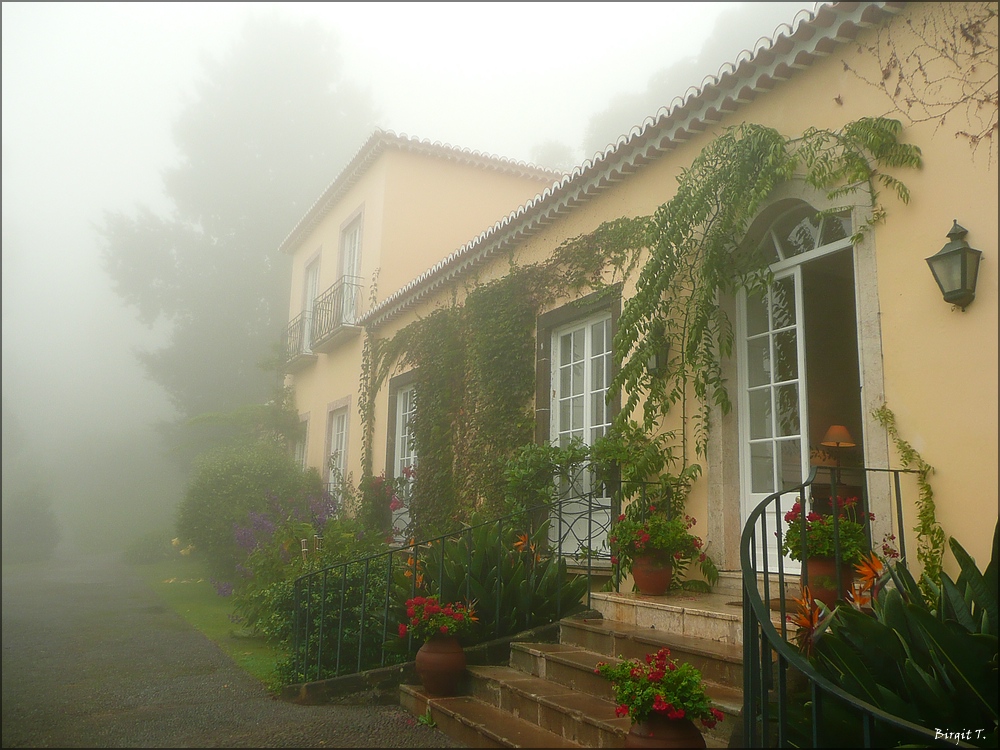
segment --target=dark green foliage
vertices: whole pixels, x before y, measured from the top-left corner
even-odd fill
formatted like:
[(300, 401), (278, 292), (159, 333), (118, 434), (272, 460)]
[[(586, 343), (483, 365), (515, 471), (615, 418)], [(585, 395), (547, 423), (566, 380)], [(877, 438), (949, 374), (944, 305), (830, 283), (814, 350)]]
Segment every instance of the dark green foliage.
[[(553, 622), (582, 608), (587, 584), (585, 576), (569, 576), (564, 557), (550, 553), (547, 542), (548, 521), (535, 522), (541, 510), (543, 518), (548, 508), (535, 509), (492, 521), (473, 513), (470, 526), (463, 531), (409, 551), (408, 565), (394, 571), (394, 624), (405, 621), (405, 600), (415, 595), (435, 595), (441, 602), (458, 601), (471, 603), (479, 622), (470, 635), (462, 637), (464, 645), (480, 643)], [(404, 644), (415, 648), (421, 644)]]
[(473, 525), (434, 541), (369, 555), (302, 577), (293, 585), (284, 581), (279, 587), (280, 633), (294, 632), (290, 657), (282, 669), (287, 682), (327, 678), (412, 659), (420, 644), (399, 636), (399, 625), (407, 620), (404, 602), (416, 595), (437, 596), (440, 602), (472, 602), (477, 620), (471, 634), (461, 639), (466, 646), (512, 635), (529, 628), (551, 623), (582, 608), (587, 584), (584, 576), (569, 576), (564, 558), (547, 552), (547, 523), (534, 511), (487, 522), (474, 515)]
[(3, 498), (2, 549), (4, 562), (27, 563), (41, 562), (50, 559), (59, 543), (62, 534), (59, 522), (53, 510), (51, 497), (38, 486), (13, 492)]
[(238, 547), (234, 534), (235, 526), (246, 523), (250, 512), (264, 513), (273, 499), (287, 504), (289, 510), (308, 511), (310, 499), (324, 494), (319, 474), (313, 470), (304, 473), (280, 442), (261, 440), (217, 448), (199, 459), (194, 475), (179, 509), (177, 529), (184, 544), (193, 544), (197, 553), (204, 556), (216, 575), (226, 580), (233, 580), (236, 565), (242, 562), (245, 555)]
[[(942, 571), (936, 587), (940, 596), (932, 608), (925, 600), (921, 590), (903, 563), (897, 563), (890, 569), (893, 583), (875, 598), (871, 615), (841, 605), (836, 611), (828, 629), (817, 641), (812, 661), (818, 670), (845, 690), (891, 714), (923, 726), (955, 730), (984, 729), (984, 735), (977, 737), (974, 730), (967, 741), (984, 747), (997, 747), (998, 685), (997, 590), (996, 586), (997, 532), (995, 528), (992, 560), (983, 573), (954, 538), (950, 544), (962, 571), (956, 583)], [(899, 739), (887, 728), (880, 729), (875, 746), (892, 746)]]
[(207, 59), (189, 103), (173, 124), (177, 163), (162, 175), (172, 212), (160, 215), (145, 207), (108, 214), (103, 226), (105, 265), (121, 298), (135, 307), (143, 323), (169, 322), (172, 339), (165, 348), (140, 354), (149, 375), (169, 393), (183, 420), (207, 412), (227, 412), (243, 404), (264, 402), (273, 386), (273, 372), (265, 372), (259, 364), (269, 358), (287, 323), (290, 261), (278, 248), (283, 239), (370, 131), (371, 102), (339, 80), (333, 41), (318, 25), (290, 23), (274, 17), (250, 20), (229, 53), (223, 59)]
[(543, 289), (537, 288), (540, 275), (532, 269), (514, 269), (505, 278), (476, 288), (468, 294), (464, 308), (464, 322), (467, 339), (466, 350), (466, 388), (464, 412), (467, 417), (464, 439), (456, 448), (456, 465), (459, 494), (465, 507), (485, 507), (495, 514), (503, 512), (504, 485), (503, 468), (516, 449), (532, 440), (534, 424), (532, 401), (534, 394), (535, 358), (533, 334)]
[(438, 309), (427, 317), (413, 324), (412, 335), (415, 344), (406, 350), (405, 362), (414, 367), (416, 375), (415, 388), (418, 405), (412, 423), (415, 448), (419, 463), (410, 509), (417, 536), (423, 538), (435, 536), (454, 526), (459, 511), (455, 472), (456, 453), (464, 438), (464, 422), (460, 418), (465, 388), (465, 340), (462, 320), (458, 308)]
[[(719, 297), (745, 288), (749, 293), (765, 290), (770, 281), (766, 259), (736, 250), (750, 223), (776, 186), (798, 173), (814, 186), (824, 189), (834, 198), (856, 191), (867, 191), (873, 210), (872, 224), (885, 214), (878, 200), (877, 185), (891, 187), (902, 201), (909, 197), (903, 184), (879, 170), (885, 167), (920, 166), (920, 149), (899, 142), (900, 123), (884, 118), (862, 118), (837, 131), (811, 129), (798, 138), (789, 139), (770, 128), (748, 123), (730, 128), (710, 143), (679, 176), (676, 195), (656, 210), (649, 227), (650, 256), (638, 275), (636, 292), (624, 305), (614, 343), (615, 358), (620, 368), (610, 387), (623, 390), (627, 398), (618, 420), (628, 420), (642, 401), (644, 406), (642, 424), (648, 431), (673, 407), (681, 408), (680, 459), (684, 463), (689, 438), (699, 454), (705, 455), (712, 408), (728, 411), (731, 405), (719, 362), (732, 353), (733, 325), (719, 304)], [(662, 347), (664, 340), (669, 344), (669, 363), (653, 376), (645, 366), (651, 352)], [(698, 403), (687, 403), (692, 392)]]
[(311, 577), (281, 583), (281, 590), (290, 606), (287, 611), (283, 610), (282, 632), (290, 632), (297, 626), (297, 636), (289, 652), (289, 658), (279, 666), (279, 674), (285, 683), (299, 683), (353, 673), (406, 660), (406, 655), (382, 649), (388, 637), (387, 604), (387, 586), (390, 558), (386, 553), (338, 565)]
[(523, 511), (528, 507), (549, 506), (566, 493), (582, 494), (584, 490), (581, 484), (583, 471), (587, 470), (591, 449), (580, 441), (576, 440), (563, 447), (547, 444), (528, 443), (518, 448), (505, 466), (502, 473), (505, 484), (505, 506), (508, 512)]

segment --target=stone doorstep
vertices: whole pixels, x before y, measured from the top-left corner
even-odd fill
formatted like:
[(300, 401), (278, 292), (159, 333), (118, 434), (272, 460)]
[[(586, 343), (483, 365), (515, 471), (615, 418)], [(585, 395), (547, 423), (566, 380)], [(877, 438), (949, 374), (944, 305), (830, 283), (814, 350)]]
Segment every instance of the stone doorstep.
[(612, 620), (639, 627), (648, 628), (716, 641), (742, 645), (742, 607), (728, 605), (717, 595), (698, 595), (675, 592), (664, 596), (647, 596), (639, 594), (613, 593), (600, 592), (592, 594), (592, 605), (607, 620)]
[(469, 747), (481, 747), (500, 748), (507, 747), (580, 748), (580, 744), (566, 739), (537, 725), (516, 717), (482, 701), (470, 696), (443, 698), (431, 697), (423, 693), (418, 686), (400, 685), (400, 704), (415, 716), (422, 716), (430, 709), (432, 719), (447, 736)]
[(706, 681), (741, 687), (743, 678), (742, 648), (732, 644), (673, 634), (649, 628), (642, 628), (610, 620), (590, 619), (564, 620), (561, 625), (561, 642), (568, 645), (576, 645), (606, 656), (641, 659), (663, 647), (670, 648), (672, 658), (690, 663), (698, 669)]

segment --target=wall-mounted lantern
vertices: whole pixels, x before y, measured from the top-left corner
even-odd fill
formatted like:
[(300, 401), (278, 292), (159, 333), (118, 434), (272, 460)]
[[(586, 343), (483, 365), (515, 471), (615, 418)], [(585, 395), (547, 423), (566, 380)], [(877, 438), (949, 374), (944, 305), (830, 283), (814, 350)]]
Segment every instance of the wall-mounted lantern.
[(665, 372), (668, 364), (669, 354), (669, 342), (666, 338), (665, 333), (665, 326), (662, 320), (654, 320), (651, 325), (649, 337), (652, 344), (652, 350), (647, 359), (646, 365), (648, 373), (652, 376), (657, 376)]
[(971, 247), (964, 239), (968, 230), (960, 226), (955, 220), (948, 234), (949, 242), (934, 255), (926, 259), (946, 302), (959, 306), (963, 311), (974, 299), (980, 261), (982, 252)]

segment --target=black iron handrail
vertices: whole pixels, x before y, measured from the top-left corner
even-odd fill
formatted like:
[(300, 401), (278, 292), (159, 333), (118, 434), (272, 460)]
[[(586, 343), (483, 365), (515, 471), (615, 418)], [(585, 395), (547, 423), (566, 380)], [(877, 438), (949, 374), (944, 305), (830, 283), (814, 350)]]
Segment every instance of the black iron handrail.
[[(782, 497), (797, 497), (804, 515), (809, 487), (816, 486), (817, 468), (813, 467), (806, 481), (797, 486), (771, 494), (751, 512), (742, 534), (740, 547), (743, 587), (744, 706), (743, 711), (744, 747), (788, 747), (792, 718), (788, 680), (796, 672), (808, 685), (807, 699), (811, 704), (807, 736), (802, 732), (796, 741), (810, 747), (843, 746), (844, 737), (823, 737), (823, 722), (828, 706), (837, 706), (842, 715), (856, 722), (864, 747), (872, 747), (876, 728), (888, 727), (913, 741), (932, 746), (975, 747), (971, 744), (942, 739), (935, 731), (892, 715), (850, 694), (821, 675), (789, 640), (787, 624), (786, 588), (789, 582), (782, 555), (778, 553), (772, 570), (767, 543), (781, 526), (787, 507), (782, 507)], [(862, 468), (863, 472), (887, 472), (893, 475), (895, 516), (900, 544), (903, 545), (900, 474), (914, 472), (905, 470)], [(776, 583), (780, 631), (771, 620), (771, 584)], [(837, 470), (831, 470), (832, 499), (836, 497)], [(769, 530), (768, 517), (773, 517), (773, 531)]]
[[(446, 547), (464, 556), (456, 563), (468, 570), (474, 556), (487, 553), (470, 542), (478, 530), (496, 528), (497, 556), (507, 554), (512, 533), (539, 534), (544, 522), (546, 530), (537, 561), (556, 565), (556, 604), (541, 621), (533, 617), (530, 604), (522, 613), (525, 619), (506, 623), (505, 629), (499, 617), (493, 624), (493, 638), (511, 636), (522, 630), (554, 622), (571, 613), (569, 603), (564, 601), (564, 589), (580, 576), (587, 582), (576, 608), (591, 608), (591, 586), (595, 575), (610, 576), (616, 591), (622, 577), (605, 543), (595, 548), (594, 541), (607, 538), (617, 502), (603, 495), (588, 493), (541, 505), (463, 528), (436, 538), (395, 546), (385, 551), (301, 575), (294, 582), (294, 617), (292, 650), (295, 672), (303, 682), (326, 679), (406, 661), (410, 649), (392, 648), (398, 624), (391, 614), (400, 605), (399, 574), (409, 578), (411, 596), (418, 594), (418, 575), (433, 579), (430, 590), (420, 590), (421, 595), (436, 595), (443, 601), (453, 598), (474, 599), (472, 575), (455, 574), (456, 560), (446, 558)], [(510, 592), (504, 585), (524, 585), (518, 582), (507, 582), (497, 573), (494, 589), (488, 592), (498, 606)], [(461, 581), (460, 590), (444, 589), (447, 573)], [(582, 572), (574, 575), (566, 570), (569, 563)], [(584, 540), (579, 533), (584, 528), (588, 531)], [(527, 586), (528, 597), (533, 594), (532, 586)], [(579, 554), (569, 552), (575, 544)]]

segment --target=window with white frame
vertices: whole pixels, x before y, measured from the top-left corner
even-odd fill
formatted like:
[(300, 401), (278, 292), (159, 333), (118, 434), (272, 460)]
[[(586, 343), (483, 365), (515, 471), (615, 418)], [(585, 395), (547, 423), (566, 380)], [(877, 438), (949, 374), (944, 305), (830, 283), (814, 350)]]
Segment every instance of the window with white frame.
[[(612, 375), (612, 324), (610, 312), (602, 312), (553, 330), (551, 342), (551, 371), (550, 440), (563, 448), (576, 439), (590, 446), (610, 428), (612, 416), (606, 400)], [(596, 552), (604, 548), (611, 517), (611, 499), (603, 495), (590, 497), (596, 483), (589, 468), (581, 466), (573, 479), (563, 479), (560, 488), (559, 516), (554, 517), (549, 529), (550, 542), (564, 554), (575, 554), (583, 548)]]
[(341, 232), (341, 249), (342, 311), (342, 321), (344, 325), (354, 325), (357, 317), (357, 302), (355, 290), (359, 288), (360, 283), (362, 219), (360, 215), (351, 221)]
[(411, 519), (409, 503), (411, 486), (414, 481), (417, 459), (413, 438), (412, 422), (416, 411), (416, 390), (413, 384), (400, 387), (396, 392), (395, 413), (395, 435), (393, 469), (393, 477), (406, 479), (402, 497), (394, 498), (390, 507), (392, 516), (392, 528), (399, 541), (404, 541), (405, 531), (410, 524)]
[(564, 447), (577, 438), (589, 446), (605, 434), (612, 421), (606, 400), (611, 377), (612, 332), (610, 314), (603, 314), (557, 330), (553, 334), (552, 356), (553, 360), (553, 398), (552, 411), (553, 427), (552, 436), (559, 446)]
[(333, 497), (339, 502), (342, 498), (343, 483), (345, 479), (346, 465), (348, 419), (348, 411), (347, 406), (330, 411), (328, 418), (327, 434), (328, 456), (328, 466), (327, 466), (329, 489)]

